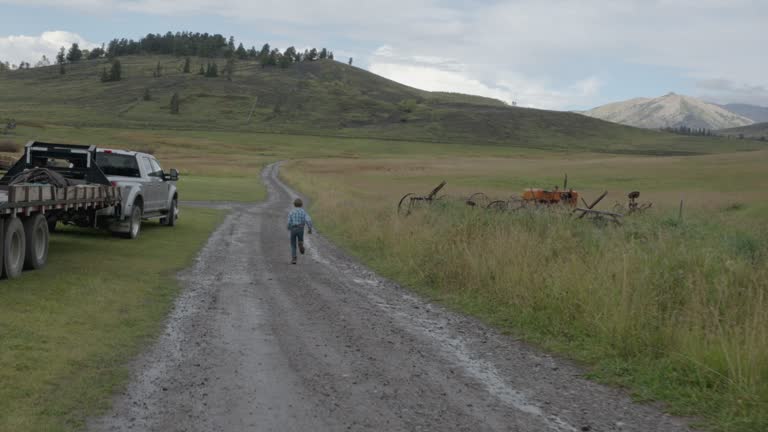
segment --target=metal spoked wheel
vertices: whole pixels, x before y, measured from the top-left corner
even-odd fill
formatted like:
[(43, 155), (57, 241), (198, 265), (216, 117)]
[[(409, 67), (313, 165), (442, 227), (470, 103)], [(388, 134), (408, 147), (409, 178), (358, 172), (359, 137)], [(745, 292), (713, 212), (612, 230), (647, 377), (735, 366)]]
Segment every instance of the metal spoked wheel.
[(397, 212), (398, 210), (398, 215), (405, 216), (409, 215), (411, 212), (411, 208), (412, 202), (410, 198), (416, 194), (412, 193), (408, 193), (401, 198), (398, 204)]
[(477, 207), (486, 208), (489, 202), (488, 196), (482, 192), (478, 192), (469, 196), (469, 197), (466, 201), (467, 205), (473, 207)]
[(497, 200), (489, 203), (486, 207), (487, 209), (491, 210), (502, 211), (506, 211), (508, 208), (508, 202), (505, 200)]
[(510, 211), (516, 211), (521, 210), (526, 208), (528, 203), (523, 199), (520, 197), (516, 197), (512, 196), (507, 202), (507, 210)]

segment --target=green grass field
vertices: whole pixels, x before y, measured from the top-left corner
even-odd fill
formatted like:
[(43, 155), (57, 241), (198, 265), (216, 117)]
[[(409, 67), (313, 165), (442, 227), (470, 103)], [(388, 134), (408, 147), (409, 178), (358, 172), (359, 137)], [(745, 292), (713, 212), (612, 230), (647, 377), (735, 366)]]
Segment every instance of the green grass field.
[(155, 336), (178, 291), (174, 273), (189, 264), (222, 216), (218, 211), (185, 208), (179, 225), (171, 229), (152, 223), (146, 223), (140, 239), (133, 241), (116, 239), (105, 233), (91, 230), (68, 229), (52, 236), (48, 266), (43, 270), (25, 273), (20, 279), (0, 281), (0, 431), (68, 431), (81, 429), (85, 418), (107, 408), (111, 394), (122, 386), (128, 378), (127, 361)]
[(188, 176), (184, 177), (179, 187), (183, 187), (183, 200), (188, 201), (218, 201), (241, 202), (254, 202), (262, 200), (266, 197), (266, 191), (259, 179), (252, 177), (221, 177), (199, 176)]
[[(709, 429), (721, 431), (752, 431), (768, 429), (768, 317), (765, 300), (768, 289), (768, 180), (764, 175), (768, 151), (689, 157), (621, 157), (596, 154), (563, 155), (535, 153), (513, 157), (460, 157), (400, 159), (317, 159), (292, 162), (283, 171), (283, 177), (313, 198), (312, 212), (318, 228), (378, 271), (460, 311), (479, 316), (491, 324), (545, 347), (585, 362), (596, 379), (630, 388), (639, 400), (664, 400), (673, 413), (698, 417)], [(569, 173), (570, 184), (590, 200), (606, 189), (610, 195), (599, 208), (610, 210), (615, 202), (625, 202), (628, 191), (642, 190), (641, 200), (654, 202), (653, 210), (646, 215), (627, 219), (622, 228), (574, 220), (567, 214), (537, 211), (501, 214), (466, 207), (462, 200), (478, 190), (498, 199), (521, 193), (525, 187), (561, 185), (563, 172)], [(405, 219), (394, 212), (399, 198), (407, 192), (426, 193), (445, 178), (447, 198), (430, 209), (422, 209)], [(686, 201), (682, 220), (678, 219), (679, 200)]]

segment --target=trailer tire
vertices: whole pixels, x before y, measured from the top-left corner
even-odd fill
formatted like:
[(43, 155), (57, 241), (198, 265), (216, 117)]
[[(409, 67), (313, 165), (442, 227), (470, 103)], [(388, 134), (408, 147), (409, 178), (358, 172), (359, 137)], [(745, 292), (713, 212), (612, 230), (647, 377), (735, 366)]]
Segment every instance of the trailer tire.
[(6, 220), (3, 240), (3, 277), (10, 279), (18, 277), (23, 271), (25, 256), (25, 240), (24, 226), (18, 218), (14, 217)]
[(23, 223), (25, 235), (26, 251), (24, 265), (24, 269), (34, 270), (43, 268), (47, 262), (49, 246), (49, 229), (48, 222), (43, 214), (38, 214), (24, 219)]
[(55, 233), (56, 231), (58, 221), (55, 217), (53, 218), (47, 219), (47, 225), (49, 233)]
[(143, 215), (143, 204), (141, 200), (137, 199), (133, 204), (131, 212), (129, 230), (125, 233), (121, 233), (124, 238), (129, 239), (135, 239), (139, 237)]

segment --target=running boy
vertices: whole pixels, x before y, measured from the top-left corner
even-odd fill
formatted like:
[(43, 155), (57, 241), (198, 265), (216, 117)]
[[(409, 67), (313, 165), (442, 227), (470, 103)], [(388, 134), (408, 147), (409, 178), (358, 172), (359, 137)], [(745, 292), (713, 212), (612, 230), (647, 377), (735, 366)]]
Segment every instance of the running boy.
[(302, 255), (305, 253), (305, 248), (303, 242), (305, 224), (307, 226), (309, 234), (312, 234), (313, 227), (311, 218), (307, 212), (302, 208), (303, 204), (302, 200), (297, 198), (294, 202), (294, 209), (291, 210), (288, 216), (288, 222), (287, 227), (290, 232), (290, 240), (292, 256), (292, 264), (297, 264), (297, 241), (298, 243), (298, 249)]

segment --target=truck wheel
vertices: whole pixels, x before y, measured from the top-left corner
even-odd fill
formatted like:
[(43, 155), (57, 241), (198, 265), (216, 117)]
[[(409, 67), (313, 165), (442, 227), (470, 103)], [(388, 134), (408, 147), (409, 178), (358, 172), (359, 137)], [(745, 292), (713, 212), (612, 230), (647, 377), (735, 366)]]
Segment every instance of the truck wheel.
[(128, 233), (123, 233), (123, 237), (129, 239), (136, 239), (139, 235), (140, 232), (143, 214), (143, 210), (141, 202), (134, 202), (131, 213), (130, 222), (130, 227)]
[(171, 202), (171, 204), (168, 210), (168, 215), (160, 220), (160, 223), (166, 226), (172, 227), (176, 225), (178, 217), (178, 205), (177, 200), (175, 197)]
[(47, 261), (49, 241), (49, 231), (48, 222), (42, 214), (38, 214), (27, 218), (23, 221), (25, 236), (26, 249), (24, 265), (24, 269), (40, 269), (44, 267)]
[(58, 221), (56, 217), (52, 217), (48, 219), (47, 220), (47, 224), (49, 233), (52, 233), (56, 232), (57, 223)]
[(17, 277), (22, 273), (24, 264), (25, 254), (25, 241), (24, 226), (18, 218), (10, 218), (6, 221), (4, 234), (3, 249), (3, 274), (5, 278), (12, 279)]

